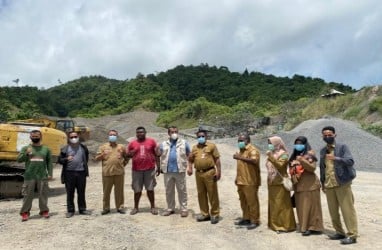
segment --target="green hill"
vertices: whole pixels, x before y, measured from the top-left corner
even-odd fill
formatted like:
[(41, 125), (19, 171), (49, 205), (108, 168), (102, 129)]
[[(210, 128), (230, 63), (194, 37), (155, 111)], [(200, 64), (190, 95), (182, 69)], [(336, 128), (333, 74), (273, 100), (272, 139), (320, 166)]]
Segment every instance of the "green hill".
[[(326, 115), (330, 115), (361, 122), (365, 128), (379, 131), (378, 120), (382, 111), (382, 98), (379, 89), (365, 88), (357, 92), (349, 86), (340, 83), (326, 82), (321, 79), (295, 75), (291, 78), (287, 77), (278, 77), (257, 72), (249, 72), (245, 70), (241, 73), (231, 71), (226, 67), (219, 67), (202, 64), (198, 66), (186, 66), (180, 65), (167, 71), (154, 74), (143, 75), (139, 73), (135, 78), (121, 81), (100, 76), (87, 76), (47, 89), (26, 86), (22, 87), (0, 87), (0, 120), (22, 119), (40, 115), (81, 117), (97, 117), (105, 115), (125, 113), (139, 108), (160, 113), (157, 123), (161, 126), (175, 124), (181, 127), (191, 127), (203, 123), (221, 127), (247, 127), (255, 120), (264, 117), (280, 116), (286, 129), (292, 128), (300, 122), (306, 119), (318, 118)], [(330, 89), (335, 89), (346, 94), (336, 98), (321, 98), (322, 94), (328, 93)]]

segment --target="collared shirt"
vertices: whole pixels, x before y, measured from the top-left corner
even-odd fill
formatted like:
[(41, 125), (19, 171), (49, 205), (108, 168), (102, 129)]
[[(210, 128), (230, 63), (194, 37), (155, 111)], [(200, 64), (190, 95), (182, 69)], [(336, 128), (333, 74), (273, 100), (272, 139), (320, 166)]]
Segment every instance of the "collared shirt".
[[(329, 160), (325, 158), (325, 166), (326, 164), (325, 173), (325, 182), (324, 184), (325, 188), (333, 188), (339, 186), (338, 181), (337, 183), (336, 176), (334, 166), (334, 162), (333, 160)], [(328, 153), (332, 155), (334, 155), (334, 149), (335, 145), (332, 146), (328, 147), (327, 146)]]
[[(170, 140), (170, 149), (167, 167), (167, 172), (175, 173), (179, 172), (177, 154), (177, 150), (176, 146), (177, 144), (177, 140)], [(188, 143), (189, 142), (185, 142), (185, 146), (186, 154), (187, 156), (190, 152), (190, 147)], [(160, 149), (163, 153), (163, 146), (161, 143), (160, 148)]]
[(125, 166), (128, 162), (127, 157), (125, 152), (125, 148), (122, 144), (110, 145), (110, 143), (104, 143), (98, 150), (97, 154), (102, 154), (102, 151), (105, 155), (102, 161), (102, 175), (105, 176), (109, 176), (124, 175), (125, 171)]
[(67, 150), (67, 156), (71, 156), (74, 158), (70, 161), (68, 161), (67, 168), (66, 170), (71, 171), (83, 171), (85, 170), (84, 165), (85, 157), (84, 150), (79, 145), (75, 146), (68, 145)]
[(202, 145), (200, 144), (194, 145), (191, 153), (194, 159), (194, 165), (197, 170), (206, 169), (210, 168), (215, 166), (215, 159), (219, 158), (221, 156), (220, 155), (217, 148), (215, 144), (208, 142), (206, 142), (206, 143)]
[(237, 172), (236, 181), (237, 185), (254, 185), (259, 186), (261, 182), (260, 177), (260, 170), (259, 166), (260, 158), (259, 150), (251, 144), (247, 144), (245, 147), (245, 150), (240, 151), (239, 154), (243, 157), (252, 159), (258, 161), (256, 162), (258, 163), (254, 164), (240, 160), (237, 160)]

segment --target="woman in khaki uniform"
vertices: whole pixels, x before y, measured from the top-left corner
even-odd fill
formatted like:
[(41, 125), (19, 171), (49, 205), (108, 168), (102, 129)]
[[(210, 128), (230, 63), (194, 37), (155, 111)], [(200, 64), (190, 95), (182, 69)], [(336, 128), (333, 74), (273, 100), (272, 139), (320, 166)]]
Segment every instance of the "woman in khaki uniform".
[(266, 166), (268, 173), (268, 227), (278, 233), (293, 231), (296, 229), (295, 219), (290, 197), (290, 192), (285, 189), (282, 183), (282, 176), (287, 177), (288, 159), (288, 154), (284, 143), (281, 138), (277, 136), (273, 136), (268, 139), (268, 146)]
[(320, 196), (320, 182), (315, 172), (317, 159), (308, 142), (307, 138), (303, 136), (298, 136), (295, 141), (294, 150), (289, 160), (290, 164), (289, 171), (294, 185), (296, 209), (300, 230), (303, 236), (308, 236), (312, 234), (321, 234), (323, 230), (323, 224), (321, 203)]

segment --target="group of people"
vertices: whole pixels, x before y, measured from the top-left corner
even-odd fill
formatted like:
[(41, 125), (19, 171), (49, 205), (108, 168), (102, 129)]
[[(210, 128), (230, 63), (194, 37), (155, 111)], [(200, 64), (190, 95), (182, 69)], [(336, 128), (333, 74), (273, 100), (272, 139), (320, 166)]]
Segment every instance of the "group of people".
[[(349, 149), (346, 144), (335, 142), (336, 132), (334, 126), (326, 126), (321, 131), (322, 137), (326, 144), (320, 151), (318, 160), (306, 137), (300, 136), (295, 139), (293, 153), (289, 156), (282, 138), (275, 136), (269, 138), (266, 164), (268, 175), (267, 181), (268, 185), (268, 227), (278, 233), (288, 232), (297, 230), (293, 209), (295, 206), (300, 233), (304, 236), (320, 234), (324, 231), (321, 203), (320, 188), (325, 193), (332, 224), (336, 232), (328, 237), (333, 240), (340, 240), (340, 244), (351, 244), (356, 243), (358, 234), (357, 216), (354, 205), (354, 199), (351, 187), (352, 181), (356, 176), (354, 165), (354, 160)], [(290, 177), (292, 181), (294, 194), (291, 198), (290, 190), (283, 185), (284, 178)], [(339, 210), (340, 210), (347, 229), (346, 234), (342, 226)], [(317, 161), (319, 162), (320, 178), (315, 174)]]
[[(347, 146), (335, 140), (336, 134), (334, 126), (327, 126), (322, 129), (322, 136), (326, 144), (321, 150), (319, 159), (317, 158), (306, 137), (300, 136), (295, 139), (293, 152), (290, 156), (282, 139), (276, 135), (269, 138), (266, 164), (268, 195), (268, 227), (278, 233), (299, 230), (303, 236), (322, 233), (324, 229), (321, 206), (320, 189), (326, 194), (330, 216), (336, 233), (328, 237), (334, 240), (340, 240), (341, 244), (349, 244), (356, 243), (357, 235), (357, 220), (351, 184), (355, 177), (354, 160)], [(102, 162), (103, 204), (102, 216), (110, 213), (110, 195), (113, 188), (117, 213), (125, 214), (124, 199), (124, 185), (125, 167), (131, 158), (132, 162), (132, 188), (134, 192), (134, 206), (129, 214), (134, 215), (139, 212), (139, 203), (144, 186), (145, 187), (153, 215), (157, 215), (158, 211), (155, 205), (155, 196), (156, 176), (163, 174), (167, 206), (162, 215), (169, 216), (175, 213), (175, 187), (178, 195), (180, 217), (188, 217), (186, 176), (195, 173), (195, 177), (200, 213), (196, 218), (197, 222), (210, 221), (212, 225), (220, 221), (220, 208), (217, 182), (221, 179), (221, 168), (220, 155), (216, 145), (208, 140), (206, 131), (200, 130), (196, 133), (197, 143), (191, 148), (187, 140), (179, 138), (178, 127), (172, 126), (168, 128), (168, 139), (159, 144), (154, 139), (147, 137), (145, 127), (136, 128), (136, 139), (125, 145), (117, 143), (119, 133), (115, 130), (108, 131), (108, 142), (99, 147), (95, 159)], [(239, 134), (238, 139), (238, 151), (232, 156), (237, 162), (237, 174), (235, 180), (242, 210), (242, 218), (234, 223), (239, 227), (254, 229), (260, 225), (260, 209), (258, 191), (261, 184), (260, 165), (260, 151), (252, 144), (248, 134)], [(40, 215), (49, 219), (49, 210), (47, 205), (48, 181), (52, 175), (52, 160), (49, 148), (41, 144), (41, 131), (33, 130), (30, 134), (31, 144), (22, 148), (17, 161), (25, 161), (26, 168), (22, 192), (24, 196), (23, 203), (20, 213), (23, 221), (28, 221), (36, 186), (39, 194)], [(89, 152), (86, 146), (79, 141), (79, 135), (75, 132), (70, 132), (67, 146), (61, 149), (58, 161), (62, 166), (61, 182), (65, 185), (67, 196), (67, 219), (75, 214), (74, 194), (77, 189), (77, 203), (79, 215), (88, 215), (85, 197), (86, 179), (89, 174), (88, 166)], [(291, 191), (283, 186), (284, 178), (290, 176), (293, 183), (294, 194), (291, 200)], [(346, 234), (342, 226), (339, 211), (340, 209), (347, 229)], [(315, 173), (318, 161), (320, 169), (320, 179)], [(299, 228), (297, 228), (293, 208), (295, 206)]]

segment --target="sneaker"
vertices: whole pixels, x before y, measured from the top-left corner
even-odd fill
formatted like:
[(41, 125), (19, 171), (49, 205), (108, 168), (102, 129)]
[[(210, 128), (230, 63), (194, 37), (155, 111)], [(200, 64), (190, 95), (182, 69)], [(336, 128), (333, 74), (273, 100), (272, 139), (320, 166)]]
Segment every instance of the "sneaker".
[(22, 220), (22, 222), (27, 221), (29, 218), (29, 214), (26, 212), (25, 212), (21, 214)]
[(83, 215), (91, 215), (91, 212), (87, 210), (82, 210), (78, 212), (80, 213), (78, 214)]
[(117, 212), (121, 214), (126, 214), (126, 211), (123, 207), (122, 209), (118, 209)]
[(243, 219), (241, 220), (240, 220), (234, 223), (234, 225), (241, 226), (246, 226), (252, 223), (251, 222), (250, 220)]
[(165, 216), (171, 216), (169, 215), (176, 213), (172, 210), (167, 210), (165, 211), (160, 215)]
[(209, 215), (199, 215), (196, 219), (197, 222), (209, 221), (211, 219)]
[(48, 211), (44, 211), (43, 213), (42, 211), (42, 217), (46, 218), (46, 219), (50, 217), (49, 212)]
[(101, 215), (105, 215), (110, 213), (110, 210), (103, 210), (101, 213)]
[(211, 219), (211, 224), (217, 224), (219, 221), (219, 216), (211, 216), (210, 221)]
[(70, 212), (66, 213), (66, 218), (70, 218), (74, 216), (74, 212)]
[(250, 230), (255, 229), (260, 225), (257, 223), (249, 223), (251, 224), (247, 225), (247, 229)]
[(180, 216), (183, 217), (188, 217), (188, 211), (184, 210), (186, 211), (181, 211)]
[(158, 215), (158, 210), (155, 208), (151, 208), (150, 212), (151, 212), (152, 215)]

